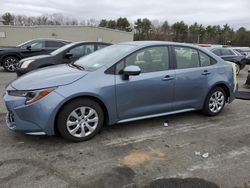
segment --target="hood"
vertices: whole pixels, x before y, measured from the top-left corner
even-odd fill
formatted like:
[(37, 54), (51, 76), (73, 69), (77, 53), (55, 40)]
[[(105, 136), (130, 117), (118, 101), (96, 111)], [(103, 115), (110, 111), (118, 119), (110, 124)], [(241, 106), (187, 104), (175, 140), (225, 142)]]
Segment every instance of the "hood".
[(52, 87), (60, 86), (70, 84), (85, 76), (88, 72), (87, 71), (83, 71), (65, 64), (66, 65), (59, 65), (45, 68), (34, 71), (31, 72), (23, 76), (22, 76), (11, 83), (11, 86), (18, 90), (33, 90)]
[(21, 63), (28, 60), (37, 60), (45, 58), (48, 58), (52, 56), (50, 55), (37, 55), (39, 56), (34, 56), (26, 58), (25, 58), (20, 61)]

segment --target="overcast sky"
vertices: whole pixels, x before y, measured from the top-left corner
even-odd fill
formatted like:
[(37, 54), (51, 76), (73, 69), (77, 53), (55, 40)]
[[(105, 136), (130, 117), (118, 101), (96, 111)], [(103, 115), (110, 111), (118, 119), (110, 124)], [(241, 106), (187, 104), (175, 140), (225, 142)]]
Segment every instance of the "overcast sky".
[(0, 15), (6, 12), (10, 12), (15, 14), (30, 15), (37, 16), (43, 14), (61, 13), (67, 16), (79, 19), (87, 19), (94, 18), (99, 20), (103, 18), (110, 19), (115, 19), (119, 17), (127, 17), (131, 22), (137, 18), (142, 18), (146, 17), (150, 19), (168, 20), (170, 24), (182, 20), (190, 24), (196, 21), (205, 25), (212, 24), (223, 24), (227, 23), (235, 28), (243, 26), (250, 29), (250, 0), (0, 0)]

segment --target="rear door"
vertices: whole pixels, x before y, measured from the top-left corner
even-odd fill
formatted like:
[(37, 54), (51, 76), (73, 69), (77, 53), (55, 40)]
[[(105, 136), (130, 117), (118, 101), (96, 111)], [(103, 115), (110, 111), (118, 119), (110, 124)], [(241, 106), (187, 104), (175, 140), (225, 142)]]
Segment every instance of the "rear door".
[[(174, 70), (171, 69), (171, 63), (170, 59), (169, 50), (167, 46), (154, 46), (156, 47), (151, 47), (140, 50), (132, 54), (116, 65), (116, 77), (115, 75), (116, 91), (117, 111), (120, 119), (126, 119), (162, 113), (168, 112), (172, 110), (173, 92), (175, 73), (174, 75)], [(135, 65), (140, 67), (142, 71), (140, 75), (136, 76), (130, 76), (128, 80), (124, 80), (122, 76), (122, 71), (125, 67), (130, 65)]]
[(189, 47), (173, 46), (172, 48), (176, 65), (176, 70), (175, 74), (176, 74), (175, 84), (174, 101), (173, 106), (174, 110), (180, 110), (187, 109), (200, 108), (207, 94), (208, 87), (208, 83), (209, 79), (213, 76), (214, 72), (214, 67), (208, 66), (211, 64), (210, 59), (207, 55), (193, 48)]

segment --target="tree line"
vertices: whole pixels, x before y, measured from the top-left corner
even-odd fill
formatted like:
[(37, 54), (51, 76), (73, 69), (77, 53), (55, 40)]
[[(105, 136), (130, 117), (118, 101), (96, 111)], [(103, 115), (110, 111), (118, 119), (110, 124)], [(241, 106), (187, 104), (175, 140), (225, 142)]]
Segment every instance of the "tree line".
[(28, 26), (41, 25), (77, 25), (92, 26), (96, 26), (119, 30), (129, 32), (134, 31), (134, 40), (163, 40), (179, 42), (197, 43), (212, 44), (233, 45), (242, 46), (250, 46), (250, 31), (243, 27), (235, 30), (227, 24), (222, 26), (218, 25), (211, 25), (205, 26), (196, 22), (194, 24), (188, 25), (183, 21), (179, 21), (171, 24), (167, 21), (161, 22), (157, 20), (152, 20), (145, 18), (142, 19), (140, 18), (136, 20), (132, 23), (126, 18), (110, 19), (103, 19), (99, 21), (94, 19), (84, 20), (79, 20), (66, 17), (61, 14), (50, 14), (39, 16), (33, 17), (35, 16), (14, 15), (9, 13), (5, 13), (2, 17), (4, 25)]

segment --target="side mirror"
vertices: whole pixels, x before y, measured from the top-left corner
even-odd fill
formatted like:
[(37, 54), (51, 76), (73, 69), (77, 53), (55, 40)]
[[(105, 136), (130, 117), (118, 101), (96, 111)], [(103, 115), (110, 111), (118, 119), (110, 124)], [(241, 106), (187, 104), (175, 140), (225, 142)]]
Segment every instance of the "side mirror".
[(26, 47), (27, 50), (31, 50), (31, 46), (29, 45), (27, 46)]
[(69, 59), (74, 55), (71, 53), (66, 53), (64, 56), (64, 58)]
[(124, 80), (128, 80), (129, 78), (129, 76), (135, 76), (140, 74), (141, 72), (141, 70), (139, 66), (130, 65), (130, 66), (125, 67), (123, 71), (123, 78)]

